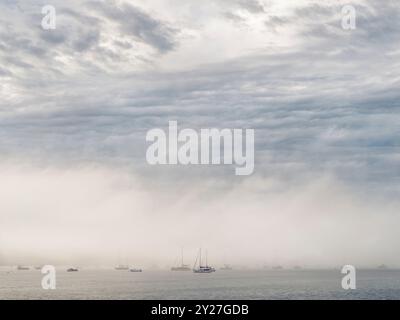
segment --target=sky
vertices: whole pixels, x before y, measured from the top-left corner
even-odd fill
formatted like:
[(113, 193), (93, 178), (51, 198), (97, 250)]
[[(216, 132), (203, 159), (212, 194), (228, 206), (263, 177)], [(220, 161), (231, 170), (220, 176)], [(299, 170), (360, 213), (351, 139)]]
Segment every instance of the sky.
[[(186, 0), (108, 1), (22, 1), (0, 0), (0, 240), (0, 263), (112, 264), (122, 260), (149, 266), (166, 266), (172, 263), (184, 245), (190, 263), (200, 246), (208, 248), (210, 257), (217, 264), (330, 266), (344, 264), (374, 266), (383, 263), (400, 267), (398, 226), (400, 183), (400, 98), (400, 5), (399, 1), (357, 0), (352, 1), (274, 0), (224, 0), (190, 1)], [(149, 166), (146, 162), (146, 131), (155, 128), (167, 128), (169, 120), (176, 120), (181, 128), (250, 128), (255, 130), (255, 172), (249, 177), (236, 177), (229, 166)], [(42, 30), (43, 5), (53, 5), (58, 13), (56, 30)], [(342, 29), (342, 7), (349, 4), (356, 9), (356, 30)]]

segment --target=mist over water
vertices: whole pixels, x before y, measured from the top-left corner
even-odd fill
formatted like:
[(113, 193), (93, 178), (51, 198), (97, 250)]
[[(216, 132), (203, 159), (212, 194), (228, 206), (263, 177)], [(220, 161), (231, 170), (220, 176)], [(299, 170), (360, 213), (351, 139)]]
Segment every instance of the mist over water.
[(315, 179), (293, 182), (278, 178), (258, 175), (245, 178), (222, 179), (208, 175), (178, 179), (169, 174), (146, 177), (128, 169), (95, 165), (64, 168), (54, 166), (40, 167), (4, 164), (0, 168), (0, 265), (35, 264), (94, 266), (112, 266), (123, 263), (150, 268), (166, 268), (172, 266), (180, 254), (180, 248), (184, 247), (185, 263), (193, 265), (199, 247), (207, 249), (209, 262), (214, 265), (230, 264), (239, 267), (257, 268), (278, 265), (289, 267), (297, 265), (312, 268), (328, 268), (350, 264), (360, 267), (375, 267), (383, 263), (393, 267), (400, 267), (400, 257), (395, 253), (399, 243), (397, 227), (400, 221), (398, 214), (400, 207), (398, 201), (370, 195), (366, 197), (330, 175), (322, 175)]

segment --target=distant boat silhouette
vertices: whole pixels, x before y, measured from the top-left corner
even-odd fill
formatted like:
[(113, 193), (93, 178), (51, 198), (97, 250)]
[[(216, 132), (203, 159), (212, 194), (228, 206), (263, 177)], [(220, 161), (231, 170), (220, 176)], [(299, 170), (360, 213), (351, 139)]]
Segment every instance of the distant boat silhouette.
[(68, 268), (67, 271), (68, 272), (78, 272), (79, 271), (78, 268), (76, 268), (70, 267), (72, 268)]
[(119, 265), (115, 267), (115, 270), (129, 270), (129, 266), (127, 265)]
[(283, 270), (284, 268), (280, 265), (276, 266), (273, 266), (272, 269), (275, 270)]
[(24, 266), (18, 265), (17, 268), (17, 270), (22, 271), (30, 270), (30, 267), (26, 266)]
[(381, 264), (383, 265), (378, 266), (378, 269), (383, 270), (389, 269), (388, 268), (385, 264)]
[[(202, 255), (201, 248), (200, 248), (198, 256), (197, 255), (193, 270), (194, 273), (211, 273), (216, 271), (214, 267), (208, 266), (207, 255), (207, 251), (206, 254), (206, 263), (203, 267), (202, 262)], [(197, 263), (198, 259), (199, 260), (199, 264), (198, 267), (196, 267)]]
[(181, 250), (181, 264), (178, 266), (173, 267), (172, 266), (171, 271), (189, 271), (191, 270), (189, 266), (185, 264), (184, 265), (183, 252), (183, 247)]
[(142, 272), (143, 270), (139, 268), (132, 268), (128, 270), (131, 272)]

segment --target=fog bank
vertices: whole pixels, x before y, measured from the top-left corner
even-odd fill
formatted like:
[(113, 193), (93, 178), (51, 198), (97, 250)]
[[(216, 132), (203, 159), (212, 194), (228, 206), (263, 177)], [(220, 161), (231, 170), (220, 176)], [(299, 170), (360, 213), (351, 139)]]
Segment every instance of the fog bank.
[(113, 169), (103, 166), (91, 166), (70, 168), (19, 166), (0, 165), (0, 264), (64, 264), (112, 266), (120, 262), (151, 267), (167, 267), (173, 264), (183, 245), (187, 264), (192, 265), (199, 247), (208, 248), (209, 262), (218, 265), (225, 263), (241, 266), (256, 267), (278, 265), (290, 266), (325, 267), (347, 264), (362, 266), (376, 266), (382, 263), (392, 266), (400, 266), (400, 257), (397, 252), (400, 241), (397, 229), (400, 222), (398, 202), (362, 197), (349, 187), (336, 180), (333, 176), (325, 175), (317, 179), (293, 184), (274, 178), (254, 176), (233, 182), (204, 176), (178, 183), (164, 176), (151, 181), (124, 169)]

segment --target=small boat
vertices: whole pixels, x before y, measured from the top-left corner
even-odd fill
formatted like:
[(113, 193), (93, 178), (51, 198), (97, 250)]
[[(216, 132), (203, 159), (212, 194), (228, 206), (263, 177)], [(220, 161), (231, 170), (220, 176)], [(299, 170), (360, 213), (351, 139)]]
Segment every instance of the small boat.
[(142, 272), (142, 269), (138, 268), (130, 268), (129, 271), (132, 272)]
[(115, 267), (115, 270), (119, 270), (119, 271), (123, 270), (127, 271), (125, 270), (129, 270), (129, 266), (127, 265), (119, 265)]
[(67, 272), (78, 272), (79, 271), (78, 268), (69, 268), (68, 267)]
[(216, 271), (215, 268), (208, 266), (199, 266), (199, 268), (193, 270), (194, 273), (211, 273)]
[[(202, 260), (201, 262), (202, 257), (201, 248), (199, 251), (198, 257), (197, 255), (193, 270), (194, 273), (211, 273), (216, 271), (214, 267), (208, 266), (207, 257), (207, 251), (206, 254), (206, 264), (204, 265), (202, 265)], [(198, 267), (196, 267), (198, 258), (199, 258), (199, 263)]]
[(189, 271), (191, 270), (189, 266), (185, 264), (184, 265), (183, 254), (183, 249), (182, 247), (181, 254), (181, 264), (177, 266), (171, 268), (171, 271)]
[(17, 270), (22, 271), (30, 270), (30, 267), (26, 266), (24, 266), (18, 265), (17, 268)]

